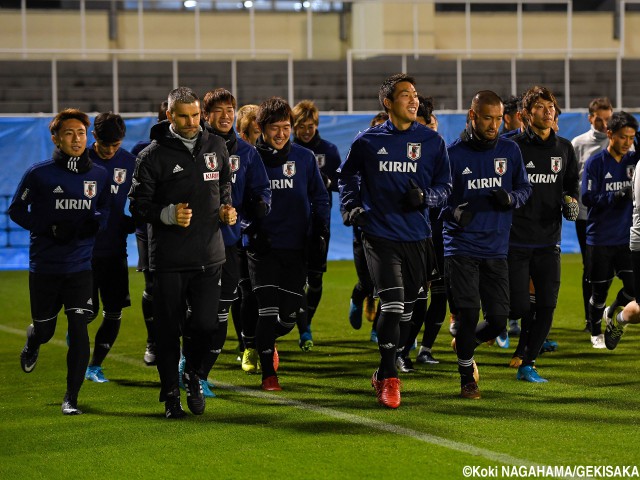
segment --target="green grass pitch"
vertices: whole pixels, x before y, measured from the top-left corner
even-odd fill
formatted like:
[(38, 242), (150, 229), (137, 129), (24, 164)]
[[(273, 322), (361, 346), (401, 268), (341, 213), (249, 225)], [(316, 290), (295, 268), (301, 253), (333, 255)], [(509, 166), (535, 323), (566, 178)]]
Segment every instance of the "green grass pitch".
[[(204, 416), (189, 415), (184, 421), (166, 421), (158, 395), (158, 371), (142, 363), (146, 335), (139, 305), (144, 278), (133, 270), (130, 275), (133, 306), (125, 310), (119, 338), (103, 366), (110, 384), (83, 383), (79, 404), (85, 415), (65, 418), (59, 411), (65, 388), (66, 320), (62, 314), (53, 341), (42, 347), (36, 369), (27, 376), (18, 366), (26, 327), (30, 323), (27, 272), (0, 271), (0, 479), (185, 478), (242, 479), (315, 478), (409, 478), (438, 479), (463, 478), (463, 466), (498, 467), (505, 465), (638, 465), (640, 432), (639, 327), (629, 326), (616, 351), (594, 350), (582, 329), (584, 321), (580, 287), (581, 265), (579, 255), (562, 255), (562, 285), (551, 336), (560, 346), (557, 352), (541, 355), (537, 365), (548, 384), (531, 384), (515, 381), (515, 370), (507, 366), (515, 345), (509, 350), (483, 345), (475, 352), (480, 371), (481, 401), (459, 400), (459, 380), (446, 322), (433, 348), (440, 365), (419, 367), (417, 372), (403, 375), (402, 406), (395, 412), (378, 406), (369, 379), (378, 361), (377, 347), (369, 341), (370, 324), (365, 321), (361, 330), (353, 330), (347, 321), (348, 303), (355, 276), (352, 262), (331, 262), (325, 278), (323, 299), (313, 324), (315, 348), (307, 354), (299, 350), (295, 332), (279, 341), (281, 393), (261, 393), (259, 377), (244, 374), (236, 360), (234, 331), (231, 327), (224, 351), (210, 378), (216, 383), (217, 398), (208, 400)], [(616, 280), (609, 294), (612, 299), (620, 284)], [(100, 320), (89, 325), (92, 339)]]

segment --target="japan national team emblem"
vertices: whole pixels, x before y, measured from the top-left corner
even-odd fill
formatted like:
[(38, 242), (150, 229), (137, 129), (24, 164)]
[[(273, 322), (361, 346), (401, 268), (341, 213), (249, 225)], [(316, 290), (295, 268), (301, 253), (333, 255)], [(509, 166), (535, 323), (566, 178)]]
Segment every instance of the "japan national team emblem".
[(115, 168), (114, 171), (114, 175), (113, 179), (115, 183), (119, 185), (124, 183), (126, 179), (127, 169)]
[(237, 155), (231, 155), (229, 158), (230, 167), (232, 172), (237, 172), (240, 166), (240, 157)]
[(630, 179), (633, 179), (635, 168), (635, 166), (633, 165), (627, 165), (626, 168), (627, 177)]
[(502, 177), (507, 170), (507, 159), (505, 158), (494, 158), (494, 165), (495, 173)]
[(325, 165), (325, 154), (317, 154), (315, 155), (317, 164), (320, 169), (324, 167)]
[(294, 176), (296, 172), (296, 168), (295, 163), (294, 161), (287, 161), (283, 166), (283, 173), (286, 177), (290, 178)]
[(557, 173), (561, 171), (562, 167), (562, 157), (551, 157), (551, 170), (553, 173)]
[(94, 198), (96, 194), (97, 181), (84, 181), (84, 193), (85, 197), (90, 198)]
[(217, 156), (216, 152), (212, 152), (214, 153), (205, 153), (204, 156), (205, 164), (208, 169), (212, 171), (216, 170), (218, 166)]
[(407, 143), (407, 157), (412, 160), (418, 160), (421, 156), (421, 144), (419, 143)]

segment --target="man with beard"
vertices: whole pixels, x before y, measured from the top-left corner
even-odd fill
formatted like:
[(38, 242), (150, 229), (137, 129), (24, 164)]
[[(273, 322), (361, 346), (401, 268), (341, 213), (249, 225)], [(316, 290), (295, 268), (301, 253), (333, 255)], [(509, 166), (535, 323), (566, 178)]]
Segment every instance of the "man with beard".
[[(154, 273), (154, 319), (157, 337), (157, 366), (161, 382), (160, 401), (165, 401), (165, 417), (172, 419), (185, 417), (180, 400), (178, 365), (180, 358), (180, 336), (183, 336), (183, 350), (186, 361), (185, 370), (182, 377), (187, 393), (187, 405), (194, 415), (204, 414), (205, 401), (197, 371), (202, 363), (203, 354), (211, 350), (212, 333), (218, 328), (217, 315), (222, 264), (225, 260), (224, 246), (218, 220), (228, 224), (235, 224), (237, 215), (231, 204), (231, 172), (228, 153), (222, 139), (202, 128), (199, 97), (189, 88), (180, 87), (169, 92), (167, 120), (153, 126), (151, 130), (152, 143), (139, 154), (130, 192), (130, 209), (137, 221), (150, 224), (149, 235), (149, 267)], [(186, 317), (187, 303), (190, 307), (190, 316)]]

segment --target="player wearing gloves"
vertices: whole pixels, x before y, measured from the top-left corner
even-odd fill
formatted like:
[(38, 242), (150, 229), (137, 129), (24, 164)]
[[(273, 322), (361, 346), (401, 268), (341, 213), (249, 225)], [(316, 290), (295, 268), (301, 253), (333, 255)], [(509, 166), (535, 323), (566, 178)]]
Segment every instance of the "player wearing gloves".
[(8, 210), (11, 220), (30, 231), (30, 250), (29, 283), (32, 323), (27, 330), (27, 342), (20, 356), (22, 370), (28, 373), (32, 372), (37, 362), (40, 346), (48, 342), (54, 334), (59, 310), (63, 305), (68, 321), (67, 387), (62, 406), (62, 414), (75, 415), (82, 413), (78, 408), (77, 401), (89, 359), (90, 349), (87, 325), (93, 314), (91, 262), (96, 233), (106, 227), (109, 210), (109, 178), (105, 169), (93, 163), (86, 148), (87, 130), (90, 124), (88, 115), (75, 109), (66, 109), (56, 115), (50, 124), (51, 138), (56, 147), (52, 159), (32, 165), (23, 176)]
[(443, 139), (434, 131), (416, 122), (419, 102), (414, 79), (406, 74), (397, 74), (385, 80), (379, 91), (380, 103), (390, 117), (386, 122), (368, 129), (357, 136), (339, 172), (340, 197), (346, 220), (351, 224), (360, 227), (363, 233), (363, 244), (371, 276), (380, 298), (381, 310), (377, 328), (380, 364), (371, 379), (380, 405), (396, 409), (401, 404), (400, 383), (396, 366), (396, 350), (402, 347), (410, 332), (410, 322), (413, 306), (420, 288), (426, 286), (427, 276), (436, 267), (427, 208), (444, 206), (451, 187), (449, 160)]
[[(588, 276), (592, 289), (589, 312), (592, 329), (591, 340), (594, 348), (606, 348), (605, 336), (602, 332), (602, 320), (609, 322), (618, 307), (623, 307), (634, 298), (634, 286), (631, 256), (629, 245), (633, 206), (632, 180), (639, 153), (629, 151), (638, 129), (638, 121), (630, 114), (623, 111), (613, 114), (607, 125), (608, 147), (590, 157), (586, 162), (582, 184), (582, 200), (587, 209), (587, 240)], [(611, 306), (605, 309), (606, 298), (614, 275), (618, 276), (623, 284)]]
[[(537, 383), (546, 382), (533, 367), (551, 326), (560, 286), (560, 239), (563, 214), (567, 220), (576, 221), (577, 210), (578, 182), (578, 168), (574, 149), (569, 141), (556, 135), (552, 127), (556, 116), (557, 102), (554, 94), (545, 87), (535, 86), (525, 93), (523, 100), (523, 114), (527, 122), (525, 130), (512, 138), (520, 148), (532, 191), (531, 196), (523, 207), (515, 211), (510, 236), (509, 256), (511, 318), (523, 318), (522, 332), (517, 349), (523, 356), (516, 379)], [(535, 289), (536, 299), (534, 315), (527, 315), (530, 311), (530, 278)]]
[[(445, 279), (449, 301), (455, 307), (458, 328), (454, 339), (461, 382), (461, 398), (480, 399), (474, 356), (475, 348), (500, 333), (505, 328), (509, 311), (509, 274), (507, 257), (513, 210), (525, 204), (531, 192), (520, 151), (516, 144), (499, 136), (499, 130), (503, 115), (503, 105), (499, 96), (491, 91), (485, 90), (477, 93), (472, 100), (467, 127), (460, 137), (447, 147), (451, 164), (452, 192), (442, 213), (445, 263)], [(481, 304), (485, 314), (485, 320), (478, 325)]]

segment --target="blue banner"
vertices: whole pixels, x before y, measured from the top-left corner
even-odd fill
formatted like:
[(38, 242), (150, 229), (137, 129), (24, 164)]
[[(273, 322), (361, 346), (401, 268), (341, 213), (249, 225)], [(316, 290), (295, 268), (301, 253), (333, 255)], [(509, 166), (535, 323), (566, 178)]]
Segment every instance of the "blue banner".
[[(6, 214), (6, 210), (18, 184), (27, 167), (36, 162), (50, 158), (53, 148), (48, 125), (51, 119), (43, 117), (0, 117), (0, 157), (3, 161), (3, 173), (0, 177), (0, 195), (3, 199), (0, 237), (0, 269), (28, 269), (28, 233), (9, 220)], [(323, 138), (337, 145), (343, 160), (347, 154), (352, 141), (359, 132), (369, 127), (372, 114), (322, 114), (320, 120), (319, 130)], [(343, 227), (339, 211), (337, 194), (334, 194), (331, 228), (330, 260), (352, 259), (352, 228)], [(148, 139), (150, 128), (157, 121), (155, 117), (126, 118), (127, 134), (123, 144), (124, 149), (130, 150), (138, 141)], [(564, 113), (560, 118), (560, 136), (570, 139), (589, 129), (586, 113)], [(464, 128), (466, 116), (462, 114), (438, 114), (439, 132), (448, 144), (454, 140)], [(579, 248), (573, 223), (567, 222), (563, 225), (562, 248), (564, 252), (578, 252)], [(128, 247), (129, 265), (136, 266), (138, 257), (134, 236), (130, 235)], [(89, 134), (89, 142), (93, 144), (93, 137)]]

